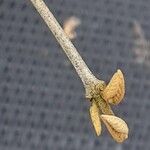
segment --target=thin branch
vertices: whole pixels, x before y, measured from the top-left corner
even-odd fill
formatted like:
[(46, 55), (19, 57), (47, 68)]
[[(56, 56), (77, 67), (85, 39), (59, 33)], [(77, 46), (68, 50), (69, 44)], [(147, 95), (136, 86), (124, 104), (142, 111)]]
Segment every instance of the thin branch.
[(60, 44), (66, 54), (70, 60), (77, 72), (83, 83), (85, 87), (86, 88), (90, 86), (94, 83), (95, 84), (97, 84), (99, 81), (91, 72), (81, 57), (72, 43), (63, 30), (60, 25), (55, 18), (46, 5), (43, 1), (44, 0), (30, 0), (33, 4), (45, 22), (48, 26), (49, 28), (52, 32), (57, 40)]
[[(118, 142), (123, 142), (128, 136), (128, 128), (125, 122), (119, 118), (114, 116), (114, 114), (110, 107), (109, 103), (116, 104), (118, 104), (122, 99), (124, 95), (124, 78), (122, 72), (119, 70), (115, 73), (107, 86), (105, 85), (104, 81), (99, 80), (94, 76), (85, 63), (81, 57), (72, 43), (64, 32), (63, 30), (55, 18), (46, 5), (43, 1), (44, 0), (30, 0), (33, 4), (48, 26), (65, 52), (75, 68), (84, 85), (86, 94), (86, 97), (90, 99), (92, 103), (92, 105), (90, 111), (91, 116), (93, 124), (96, 130), (97, 135), (101, 134), (100, 133), (101, 124), (100, 123), (100, 119), (101, 119), (106, 122), (107, 128), (109, 124), (109, 126), (108, 130), (109, 130), (113, 138)], [(92, 107), (94, 103), (97, 107)], [(118, 126), (119, 123), (121, 127)], [(114, 128), (115, 124), (117, 126)], [(101, 115), (101, 114), (105, 114), (106, 115)], [(97, 119), (99, 119), (98, 123)], [(107, 98), (109, 99), (104, 99)], [(123, 132), (126, 131), (125, 133)]]

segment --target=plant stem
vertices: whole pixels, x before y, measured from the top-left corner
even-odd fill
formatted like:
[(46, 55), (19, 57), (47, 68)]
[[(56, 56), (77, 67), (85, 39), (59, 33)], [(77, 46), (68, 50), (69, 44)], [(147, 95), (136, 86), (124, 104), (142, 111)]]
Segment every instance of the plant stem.
[(55, 18), (46, 5), (43, 1), (44, 0), (30, 0), (33, 4), (45, 22), (49, 28), (52, 32), (59, 43), (70, 60), (77, 72), (83, 83), (86, 90), (86, 94), (87, 98), (89, 94), (87, 94), (87, 91), (88, 93), (90, 89), (89, 88), (92, 84), (96, 84), (100, 82), (100, 80), (99, 80), (94, 76), (85, 63), (70, 40), (64, 32), (60, 25)]

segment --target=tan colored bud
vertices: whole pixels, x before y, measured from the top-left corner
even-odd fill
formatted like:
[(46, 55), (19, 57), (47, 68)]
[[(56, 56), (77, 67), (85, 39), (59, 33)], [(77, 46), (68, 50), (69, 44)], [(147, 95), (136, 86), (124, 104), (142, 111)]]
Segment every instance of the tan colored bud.
[(113, 139), (119, 143), (121, 143), (126, 139), (128, 138), (128, 134), (129, 130), (127, 124), (122, 119), (112, 115), (101, 115), (101, 118), (106, 126), (111, 135), (112, 135)]
[(76, 38), (77, 35), (75, 31), (75, 28), (81, 24), (81, 22), (79, 18), (73, 16), (69, 18), (68, 18), (64, 23), (63, 27), (64, 31), (71, 40), (75, 38)]
[(116, 70), (118, 71), (114, 74), (109, 83), (101, 94), (104, 100), (105, 100), (111, 104), (115, 104), (115, 105), (120, 103), (124, 96), (125, 92), (125, 85), (123, 73), (122, 74), (121, 70)]
[(96, 133), (98, 137), (101, 133), (101, 127), (100, 114), (99, 110), (95, 102), (93, 101), (91, 106), (90, 107), (90, 114), (92, 122), (96, 132)]

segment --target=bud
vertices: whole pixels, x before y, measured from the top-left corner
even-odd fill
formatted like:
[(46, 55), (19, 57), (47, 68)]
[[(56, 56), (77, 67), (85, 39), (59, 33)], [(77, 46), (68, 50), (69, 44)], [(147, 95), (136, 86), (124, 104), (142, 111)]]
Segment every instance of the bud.
[(76, 17), (73, 16), (69, 18), (64, 22), (63, 29), (64, 27), (64, 31), (71, 40), (76, 38), (77, 35), (75, 31), (76, 27), (78, 27), (81, 23), (80, 19)]
[(100, 114), (99, 110), (95, 102), (96, 101), (93, 101), (91, 106), (90, 107), (90, 114), (92, 122), (96, 132), (96, 133), (98, 137), (101, 133), (101, 127)]
[(124, 96), (125, 92), (125, 86), (124, 77), (121, 71), (122, 70), (116, 70), (118, 71), (114, 74), (109, 83), (106, 87), (102, 92), (101, 94), (103, 99), (109, 103), (111, 104), (115, 104), (115, 105), (120, 103)]
[(112, 135), (113, 139), (119, 143), (121, 143), (126, 139), (128, 138), (128, 134), (129, 130), (127, 124), (122, 119), (112, 115), (101, 115), (101, 118), (106, 126), (111, 135)]

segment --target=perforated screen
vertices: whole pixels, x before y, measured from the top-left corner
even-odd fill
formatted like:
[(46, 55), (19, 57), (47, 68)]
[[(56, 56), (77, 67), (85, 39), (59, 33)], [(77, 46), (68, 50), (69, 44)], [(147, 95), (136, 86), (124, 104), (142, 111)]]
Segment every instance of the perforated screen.
[[(77, 29), (77, 37), (73, 42), (87, 63), (89, 67), (98, 78), (108, 81), (116, 70), (119, 68), (124, 72), (126, 80), (126, 94), (124, 102), (114, 108), (118, 115), (127, 121), (130, 129), (128, 140), (124, 144), (119, 145), (114, 142), (107, 131), (104, 126), (102, 136), (96, 138), (89, 116), (89, 102), (85, 99), (83, 86), (74, 69), (63, 52), (61, 48), (39, 15), (31, 4), (30, 0), (0, 0), (0, 150), (81, 150), (142, 150), (150, 150), (150, 92), (150, 64), (149, 59), (150, 53), (148, 47), (137, 52), (141, 47), (135, 42), (134, 20), (140, 25), (146, 40), (150, 39), (150, 0), (61, 0), (44, 0), (62, 25), (64, 20), (71, 16), (75, 16), (81, 19), (81, 24)], [(143, 50), (148, 58), (145, 60), (142, 55)], [(143, 61), (138, 61), (139, 54)]]

